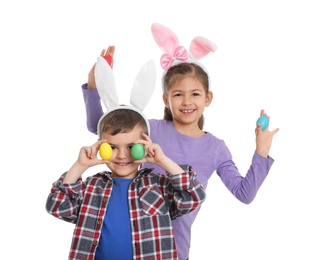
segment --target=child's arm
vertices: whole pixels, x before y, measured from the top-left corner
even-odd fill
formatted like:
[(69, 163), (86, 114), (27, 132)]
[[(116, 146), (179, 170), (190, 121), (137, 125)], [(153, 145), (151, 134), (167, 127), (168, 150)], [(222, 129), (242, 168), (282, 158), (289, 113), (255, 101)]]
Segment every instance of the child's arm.
[(79, 156), (77, 160), (73, 165), (68, 172), (64, 173), (57, 181), (53, 183), (50, 193), (46, 201), (46, 209), (48, 213), (60, 219), (70, 222), (75, 223), (77, 219), (83, 198), (86, 191), (86, 186), (89, 182), (92, 177), (87, 177), (84, 183), (82, 180), (81, 175), (90, 167), (98, 164), (105, 163), (106, 161), (97, 159), (96, 157), (100, 144), (101, 146), (102, 141), (100, 141), (89, 147), (82, 147), (80, 151)]
[[(266, 158), (268, 158), (269, 153), (274, 135), (279, 131), (279, 127), (274, 130), (270, 132), (268, 128), (264, 130), (262, 130), (261, 125), (258, 124), (255, 130), (256, 136), (256, 152), (262, 156)], [(264, 110), (261, 110), (260, 116), (261, 115), (267, 115)]]
[[(183, 165), (182, 172), (181, 174), (168, 174), (168, 177), (166, 181), (166, 191), (168, 195), (170, 208), (169, 209), (170, 214), (172, 219), (185, 215), (199, 207), (206, 199), (206, 194), (205, 190), (203, 186), (198, 179), (196, 174), (193, 170), (191, 166), (187, 165)], [(168, 182), (171, 184), (169, 186)]]
[[(97, 134), (97, 125), (100, 118), (103, 114), (102, 105), (101, 107), (100, 97), (97, 91), (95, 81), (94, 75), (95, 63), (88, 74), (88, 80), (87, 84), (82, 85), (82, 90), (86, 111), (86, 120), (87, 127), (89, 131), (95, 134)], [(110, 62), (109, 63), (112, 69), (113, 68), (115, 47), (113, 46), (109, 46), (106, 51), (104, 50), (103, 49), (100, 55), (103, 56), (108, 57), (112, 57), (109, 59), (105, 59)]]
[(161, 187), (165, 194), (164, 198), (168, 198), (169, 210), (172, 219), (187, 214), (201, 205), (206, 200), (206, 193), (202, 185), (197, 178), (197, 174), (193, 171), (191, 166), (185, 165), (181, 167), (165, 155), (163, 151), (159, 145), (152, 142), (150, 138), (147, 135), (143, 134), (145, 140), (139, 140), (138, 143), (142, 143), (144, 145), (147, 155), (141, 160), (135, 161), (141, 163), (147, 162), (155, 164), (161, 167), (166, 171), (168, 176), (161, 174), (160, 177), (163, 181), (159, 182), (159, 184), (165, 183)]

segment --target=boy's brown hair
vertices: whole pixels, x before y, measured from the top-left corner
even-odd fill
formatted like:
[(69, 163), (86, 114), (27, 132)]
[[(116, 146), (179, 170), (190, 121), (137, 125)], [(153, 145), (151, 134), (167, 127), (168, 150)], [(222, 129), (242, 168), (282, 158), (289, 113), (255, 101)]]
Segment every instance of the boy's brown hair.
[(105, 132), (110, 134), (111, 135), (115, 135), (119, 133), (127, 133), (131, 131), (137, 125), (138, 125), (143, 129), (143, 133), (147, 134), (148, 136), (148, 131), (147, 124), (145, 120), (142, 115), (137, 112), (133, 110), (129, 109), (120, 108), (112, 111), (107, 114), (100, 122), (99, 129), (101, 134), (105, 133)]

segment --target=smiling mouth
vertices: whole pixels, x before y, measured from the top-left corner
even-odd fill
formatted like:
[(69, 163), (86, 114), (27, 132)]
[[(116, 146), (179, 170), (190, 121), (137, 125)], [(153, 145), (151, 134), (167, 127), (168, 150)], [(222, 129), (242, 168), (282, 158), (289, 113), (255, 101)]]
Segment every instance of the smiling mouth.
[(115, 162), (116, 165), (123, 166), (128, 166), (126, 165), (130, 164), (130, 162), (126, 162), (122, 163), (123, 162)]
[(186, 114), (191, 113), (192, 113), (196, 110), (192, 109), (186, 110), (188, 109), (184, 110), (180, 110), (181, 112)]

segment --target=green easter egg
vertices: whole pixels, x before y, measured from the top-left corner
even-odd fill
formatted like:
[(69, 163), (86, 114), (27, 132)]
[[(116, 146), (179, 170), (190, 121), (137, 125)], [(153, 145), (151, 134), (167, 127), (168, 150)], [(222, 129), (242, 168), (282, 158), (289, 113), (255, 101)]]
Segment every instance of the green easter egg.
[(145, 150), (143, 145), (139, 143), (138, 144), (134, 144), (131, 149), (131, 153), (132, 157), (136, 160), (141, 160), (145, 155)]

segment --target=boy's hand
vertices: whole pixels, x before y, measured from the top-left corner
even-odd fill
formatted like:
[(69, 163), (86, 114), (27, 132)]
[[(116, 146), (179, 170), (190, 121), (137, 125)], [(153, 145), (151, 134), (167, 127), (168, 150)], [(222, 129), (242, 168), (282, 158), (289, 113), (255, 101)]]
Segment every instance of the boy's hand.
[(97, 156), (100, 146), (104, 141), (105, 140), (101, 140), (91, 146), (86, 146), (81, 148), (79, 154), (77, 161), (75, 162), (66, 174), (63, 183), (75, 183), (86, 170), (90, 167), (101, 164), (105, 163), (108, 161), (98, 159)]
[(165, 155), (162, 149), (158, 144), (154, 143), (152, 143), (151, 139), (145, 134), (143, 134), (144, 140), (140, 140), (136, 143), (140, 143), (144, 145), (146, 153), (146, 155), (143, 159), (135, 161), (135, 162), (139, 163), (143, 163), (147, 162), (155, 164), (159, 166), (164, 169), (164, 170), (170, 174), (178, 174), (183, 172), (183, 169), (173, 161)]
[[(110, 46), (106, 49), (108, 50), (103, 49), (100, 55), (100, 56), (104, 57), (105, 56), (109, 56), (112, 58), (104, 58), (108, 61), (106, 62), (111, 61), (111, 63), (109, 64), (111, 68), (113, 68), (114, 60), (114, 58), (115, 46)], [(95, 63), (91, 69), (88, 74), (88, 78), (87, 89), (95, 89), (96, 87), (95, 79), (94, 75)]]
[(101, 140), (90, 146), (86, 146), (81, 148), (77, 162), (78, 163), (84, 167), (88, 167), (87, 168), (100, 164), (102, 164), (106, 161), (101, 159), (100, 159), (97, 157), (100, 146), (104, 141), (105, 140)]
[(141, 163), (147, 162), (155, 164), (160, 164), (166, 157), (161, 148), (158, 144), (154, 143), (152, 143), (152, 141), (148, 135), (144, 134), (143, 133), (144, 140), (142, 139), (136, 142), (143, 145), (145, 149), (146, 155), (143, 159), (135, 161)]

